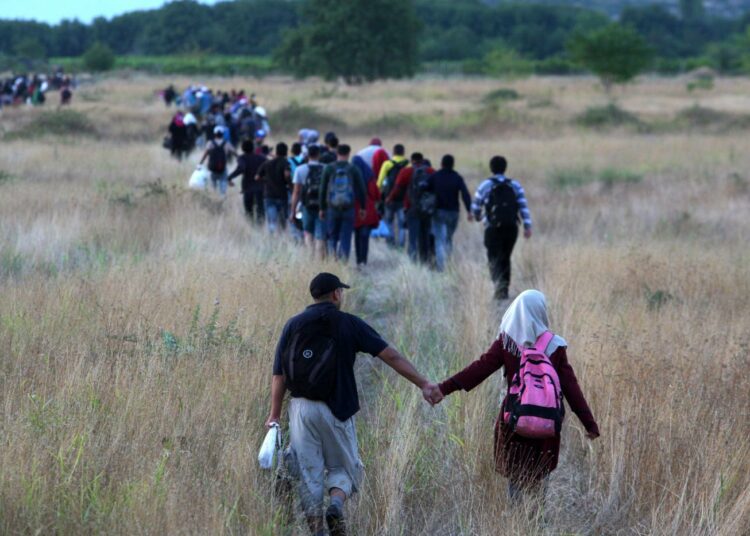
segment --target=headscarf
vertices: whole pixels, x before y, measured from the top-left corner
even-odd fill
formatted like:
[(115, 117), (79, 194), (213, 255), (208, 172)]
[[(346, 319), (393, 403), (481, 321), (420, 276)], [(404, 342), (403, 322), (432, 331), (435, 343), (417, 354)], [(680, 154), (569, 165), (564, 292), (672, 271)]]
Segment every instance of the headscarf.
[[(498, 339), (502, 339), (505, 348), (513, 354), (520, 356), (519, 347), (532, 347), (543, 333), (549, 331), (546, 301), (544, 294), (537, 290), (525, 290), (511, 304), (503, 315), (498, 334)], [(560, 347), (567, 347), (567, 343), (562, 337), (555, 335), (545, 350), (545, 354), (549, 357)]]
[(352, 164), (358, 168), (362, 176), (365, 186), (373, 177), (373, 173), (370, 167), (366, 163), (362, 157), (358, 156), (354, 156), (352, 160)]

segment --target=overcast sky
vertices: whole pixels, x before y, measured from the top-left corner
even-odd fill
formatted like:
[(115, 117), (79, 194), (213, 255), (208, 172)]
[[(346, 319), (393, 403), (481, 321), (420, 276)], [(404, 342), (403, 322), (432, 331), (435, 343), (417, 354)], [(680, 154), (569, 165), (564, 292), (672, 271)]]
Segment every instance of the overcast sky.
[[(32, 19), (55, 24), (64, 19), (72, 19), (76, 18), (87, 23), (97, 16), (103, 16), (107, 18), (130, 11), (157, 8), (164, 4), (165, 0), (0, 0), (0, 19)], [(202, 3), (214, 4), (215, 0), (201, 0)]]

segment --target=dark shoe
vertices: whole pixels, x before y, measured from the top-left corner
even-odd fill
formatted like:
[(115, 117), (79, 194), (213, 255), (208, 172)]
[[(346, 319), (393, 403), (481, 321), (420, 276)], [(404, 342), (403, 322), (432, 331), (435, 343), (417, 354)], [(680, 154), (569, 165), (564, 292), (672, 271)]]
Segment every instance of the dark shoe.
[(341, 508), (335, 504), (331, 504), (326, 511), (326, 515), (325, 516), (327, 525), (331, 536), (346, 536), (346, 530), (344, 520), (343, 512)]

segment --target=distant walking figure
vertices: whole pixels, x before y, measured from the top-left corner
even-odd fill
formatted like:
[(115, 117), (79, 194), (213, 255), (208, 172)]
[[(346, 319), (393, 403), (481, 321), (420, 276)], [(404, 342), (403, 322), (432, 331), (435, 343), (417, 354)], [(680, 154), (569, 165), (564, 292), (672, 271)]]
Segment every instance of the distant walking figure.
[(528, 239), (532, 234), (532, 221), (524, 190), (518, 181), (506, 177), (507, 161), (503, 156), (494, 156), (490, 161), (490, 169), (493, 175), (480, 184), (473, 201), (472, 208), (475, 218), (482, 221), (485, 227), (484, 244), (486, 248), (492, 280), (495, 284), (495, 298), (500, 299), (507, 299), (509, 295), (509, 288), (511, 276), (511, 255), (518, 237), (518, 223), (522, 220), (524, 229), (524, 237)]
[[(434, 404), (459, 389), (470, 391), (502, 367), (509, 391), (502, 403), (495, 426), (494, 451), (496, 471), (508, 478), (511, 499), (519, 499), (525, 490), (544, 492), (544, 479), (557, 467), (560, 444), (560, 428), (564, 414), (563, 397), (585, 427), (587, 437), (592, 440), (599, 436), (598, 426), (580, 388), (572, 366), (568, 362), (566, 341), (549, 330), (545, 296), (537, 290), (527, 290), (518, 296), (504, 314), (496, 340), (485, 354), (456, 374), (438, 385), (429, 385), (427, 400)], [(554, 394), (550, 399), (535, 395), (534, 391)]]

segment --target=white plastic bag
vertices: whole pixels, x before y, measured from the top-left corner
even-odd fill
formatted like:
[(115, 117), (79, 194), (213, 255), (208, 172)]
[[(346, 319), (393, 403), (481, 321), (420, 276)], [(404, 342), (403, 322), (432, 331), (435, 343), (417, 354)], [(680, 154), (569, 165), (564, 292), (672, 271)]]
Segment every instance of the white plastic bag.
[(203, 190), (207, 189), (208, 183), (208, 173), (202, 166), (198, 166), (191, 176), (189, 180), (188, 188), (196, 190)]
[(281, 432), (278, 424), (274, 423), (268, 431), (263, 442), (258, 455), (258, 461), (262, 469), (272, 469), (274, 465), (274, 460), (281, 445)]

